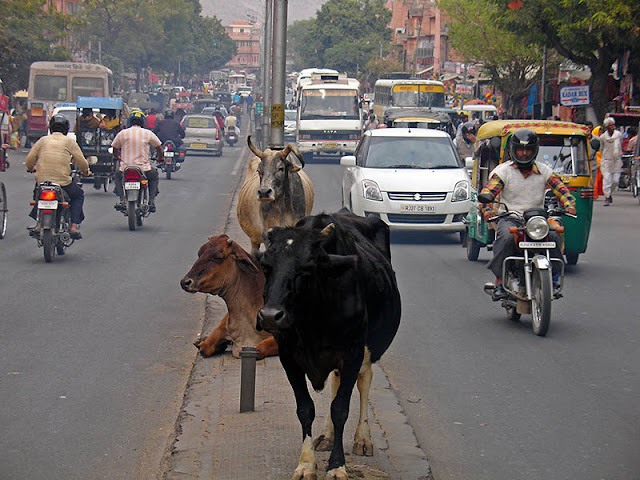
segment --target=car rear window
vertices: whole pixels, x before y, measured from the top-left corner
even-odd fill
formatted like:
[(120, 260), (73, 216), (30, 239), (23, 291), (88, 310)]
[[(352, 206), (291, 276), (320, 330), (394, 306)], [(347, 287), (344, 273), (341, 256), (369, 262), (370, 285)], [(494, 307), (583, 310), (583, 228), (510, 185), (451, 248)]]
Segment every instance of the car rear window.
[(364, 166), (371, 168), (422, 168), (426, 169), (437, 168), (457, 168), (461, 166), (449, 138), (411, 137), (372, 137), (364, 157)]
[(215, 128), (214, 118), (194, 117), (192, 118), (186, 118), (184, 121), (184, 128)]

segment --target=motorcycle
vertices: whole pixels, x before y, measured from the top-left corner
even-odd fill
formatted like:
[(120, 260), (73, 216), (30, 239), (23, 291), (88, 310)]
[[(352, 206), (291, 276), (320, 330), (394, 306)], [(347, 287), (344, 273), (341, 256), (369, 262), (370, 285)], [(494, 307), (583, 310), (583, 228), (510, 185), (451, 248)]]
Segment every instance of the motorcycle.
[(185, 151), (178, 150), (173, 141), (169, 140), (163, 144), (164, 157), (164, 161), (157, 164), (158, 168), (162, 170), (165, 174), (167, 179), (171, 179), (172, 172), (176, 172), (181, 168), (181, 164), (184, 159)]
[(148, 190), (148, 181), (143, 171), (138, 166), (127, 166), (123, 173), (123, 185), (125, 196), (125, 207), (122, 211), (125, 216), (128, 217), (128, 225), (130, 231), (134, 231), (137, 227), (142, 227), (144, 218), (150, 215), (148, 201), (149, 197)]
[[(550, 231), (564, 234), (564, 226), (561, 215), (573, 216), (551, 204), (548, 209), (529, 209), (523, 213), (508, 211), (496, 215), (488, 220), (492, 222), (505, 217), (512, 217), (518, 219), (522, 226), (511, 227), (509, 232), (514, 235), (519, 255), (507, 257), (503, 263), (502, 270), (503, 288), (507, 295), (505, 298), (499, 298), (494, 295), (495, 284), (485, 283), (484, 292), (492, 296), (493, 301), (500, 301), (509, 319), (517, 322), (522, 314), (531, 314), (533, 331), (537, 336), (545, 336), (549, 329), (551, 317), (551, 300), (562, 298), (561, 292), (564, 284), (564, 262), (560, 259), (550, 257), (550, 250), (556, 247), (556, 242), (549, 238)], [(490, 194), (480, 194), (477, 199), (481, 203), (495, 203)], [(559, 276), (554, 280), (552, 276), (552, 263), (558, 263), (560, 267)]]
[(632, 162), (631, 173), (631, 189), (633, 197), (637, 198), (640, 203), (640, 158), (634, 158)]
[(235, 127), (227, 127), (225, 137), (227, 142), (229, 146), (234, 146), (238, 141), (238, 136)]
[(36, 188), (35, 199), (29, 203), (37, 208), (37, 224), (40, 228), (33, 227), (29, 228), (29, 235), (38, 241), (38, 246), (43, 248), (45, 261), (49, 263), (53, 261), (56, 253), (61, 256), (65, 254), (65, 250), (75, 242), (69, 231), (71, 223), (70, 219), (69, 200), (61, 186), (52, 182), (44, 182)]

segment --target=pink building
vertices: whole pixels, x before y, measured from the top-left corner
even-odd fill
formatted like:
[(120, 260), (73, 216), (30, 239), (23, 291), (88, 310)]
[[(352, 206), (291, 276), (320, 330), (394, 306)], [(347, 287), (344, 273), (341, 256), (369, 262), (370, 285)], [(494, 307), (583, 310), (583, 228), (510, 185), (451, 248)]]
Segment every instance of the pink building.
[(79, 11), (82, 6), (83, 0), (47, 0), (47, 8), (56, 8), (58, 11), (68, 15), (75, 15)]
[(250, 23), (247, 21), (233, 21), (231, 25), (225, 27), (229, 36), (235, 43), (237, 47), (237, 54), (225, 65), (236, 71), (247, 73), (254, 73), (260, 68), (260, 58), (261, 50), (260, 46), (261, 26), (259, 23)]

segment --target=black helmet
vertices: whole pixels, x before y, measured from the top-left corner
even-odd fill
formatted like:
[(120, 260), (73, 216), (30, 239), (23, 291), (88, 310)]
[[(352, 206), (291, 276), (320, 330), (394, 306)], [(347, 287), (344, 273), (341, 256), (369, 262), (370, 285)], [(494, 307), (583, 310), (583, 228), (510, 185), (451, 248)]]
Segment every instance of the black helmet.
[(174, 111), (171, 109), (169, 109), (165, 111), (165, 119), (173, 119), (174, 117)]
[[(515, 132), (512, 135), (510, 143), (510, 151), (511, 159), (518, 164), (519, 167), (530, 167), (537, 156), (539, 149), (539, 140), (537, 134), (533, 131), (529, 129), (520, 129)], [(526, 149), (526, 153), (522, 156), (518, 156), (515, 149), (524, 147)]]
[(69, 131), (70, 125), (68, 119), (64, 116), (60, 114), (55, 114), (50, 120), (49, 125), (49, 129), (52, 133), (55, 132), (59, 132), (66, 136)]
[(468, 133), (475, 135), (476, 135), (476, 125), (472, 122), (468, 122), (464, 123), (461, 130), (463, 136), (467, 134)]

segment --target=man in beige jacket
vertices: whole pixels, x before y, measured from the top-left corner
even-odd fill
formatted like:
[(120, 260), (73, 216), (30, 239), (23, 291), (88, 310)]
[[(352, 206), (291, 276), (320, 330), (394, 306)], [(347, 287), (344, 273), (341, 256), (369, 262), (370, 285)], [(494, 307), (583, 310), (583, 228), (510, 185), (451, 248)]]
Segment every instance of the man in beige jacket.
[[(53, 182), (59, 184), (69, 197), (69, 207), (71, 222), (69, 233), (75, 239), (82, 238), (79, 229), (79, 225), (84, 218), (83, 208), (84, 196), (83, 189), (71, 178), (71, 163), (75, 163), (82, 175), (90, 175), (89, 165), (75, 140), (66, 136), (69, 130), (69, 122), (63, 115), (55, 115), (50, 121), (50, 126), (51, 135), (40, 138), (33, 146), (26, 158), (26, 167), (29, 172), (35, 172), (35, 178), (38, 185), (46, 181)], [(37, 219), (37, 210), (35, 206), (30, 215), (33, 219)]]

